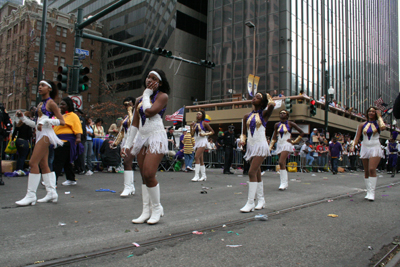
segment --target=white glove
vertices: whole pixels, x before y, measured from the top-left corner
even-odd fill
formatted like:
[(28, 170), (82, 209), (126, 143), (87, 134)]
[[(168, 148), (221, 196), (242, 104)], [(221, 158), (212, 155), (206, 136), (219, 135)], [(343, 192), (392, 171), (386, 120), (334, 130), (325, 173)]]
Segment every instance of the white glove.
[(60, 125), (60, 121), (57, 119), (45, 119), (41, 120), (38, 124), (40, 124), (46, 127), (47, 126), (49, 125), (58, 126)]
[(19, 118), (21, 119), (20, 120), (25, 124), (32, 128), (35, 128), (35, 122), (28, 118), (24, 116), (23, 116)]
[(127, 149), (132, 147), (133, 146), (133, 142), (138, 131), (138, 128), (134, 126), (131, 126), (129, 131), (128, 134), (128, 135), (124, 144), (123, 149)]
[(151, 108), (150, 96), (153, 94), (153, 90), (147, 88), (143, 93), (142, 103), (143, 111), (144, 113), (146, 109)]

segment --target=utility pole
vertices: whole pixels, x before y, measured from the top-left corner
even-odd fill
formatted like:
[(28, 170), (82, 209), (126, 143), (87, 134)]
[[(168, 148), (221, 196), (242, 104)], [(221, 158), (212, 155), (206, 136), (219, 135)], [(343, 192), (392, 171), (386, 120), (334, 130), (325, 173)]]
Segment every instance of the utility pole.
[(40, 45), (39, 56), (38, 71), (38, 75), (36, 93), (36, 106), (41, 100), (41, 98), (38, 93), (38, 87), (40, 82), (43, 78), (43, 74), (44, 56), (45, 45), (46, 37), (47, 16), (47, 0), (43, 0), (43, 4), (42, 9), (43, 9), (42, 16), (42, 25), (41, 30)]

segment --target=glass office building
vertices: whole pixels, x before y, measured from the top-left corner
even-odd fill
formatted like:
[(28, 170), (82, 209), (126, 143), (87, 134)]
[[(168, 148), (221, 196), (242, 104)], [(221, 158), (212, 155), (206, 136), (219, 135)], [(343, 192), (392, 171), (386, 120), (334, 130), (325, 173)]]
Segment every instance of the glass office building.
[[(207, 50), (217, 67), (212, 71), (208, 71), (207, 80), (206, 99), (230, 98), (234, 94), (247, 94), (247, 76), (255, 70), (255, 74), (260, 77), (259, 90), (264, 92), (283, 91), (285, 95), (297, 95), (302, 90), (309, 96), (318, 99), (325, 94), (323, 87), (323, 80), (336, 91), (334, 97), (342, 106), (357, 108), (362, 111), (381, 96), (387, 104), (399, 93), (398, 17), (398, 2), (394, 0), (383, 1), (375, 0), (356, 1), (344, 0), (252, 0), (245, 1), (224, 0), (209, 1)], [(254, 28), (256, 36), (255, 51), (253, 47), (253, 38)], [(253, 52), (256, 57), (256, 63), (253, 67)]]

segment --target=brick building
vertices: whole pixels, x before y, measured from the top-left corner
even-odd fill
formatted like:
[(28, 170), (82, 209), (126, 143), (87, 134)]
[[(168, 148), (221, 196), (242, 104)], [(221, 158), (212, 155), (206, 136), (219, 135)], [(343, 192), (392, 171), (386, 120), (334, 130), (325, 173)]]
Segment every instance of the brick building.
[[(18, 5), (11, 3), (4, 4), (0, 9), (0, 101), (8, 110), (27, 109), (36, 102), (39, 51), (42, 21), (42, 6), (36, 2), (27, 0), (24, 5)], [(45, 55), (43, 71), (43, 78), (51, 80), (57, 83), (57, 68), (61, 65), (73, 65), (74, 35), (74, 25), (76, 21), (76, 15), (62, 13), (55, 9), (49, 9), (47, 13), (47, 21)], [(89, 79), (89, 90), (82, 93), (83, 107), (97, 103), (99, 94), (101, 50), (101, 43), (85, 39), (82, 43), (82, 49), (90, 51), (90, 56), (81, 62), (83, 66), (90, 68)], [(94, 24), (84, 30), (90, 34), (101, 35), (101, 24)], [(64, 92), (59, 92), (58, 100), (68, 95)]]

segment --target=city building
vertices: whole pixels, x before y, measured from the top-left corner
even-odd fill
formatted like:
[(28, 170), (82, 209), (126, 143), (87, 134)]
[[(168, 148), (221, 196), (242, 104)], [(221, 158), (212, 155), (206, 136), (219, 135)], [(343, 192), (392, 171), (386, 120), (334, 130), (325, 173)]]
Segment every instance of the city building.
[[(188, 0), (133, 0), (99, 20), (103, 26), (103, 36), (115, 40), (150, 49), (157, 47), (165, 48), (170, 51), (176, 56), (198, 62), (206, 57), (207, 9), (207, 0), (194, 1)], [(171, 114), (184, 105), (191, 104), (197, 99), (203, 101), (205, 94), (205, 68), (143, 52), (114, 45), (104, 44), (102, 52), (103, 56), (102, 65), (103, 80), (107, 87), (101, 89), (101, 95), (106, 90), (113, 91), (113, 95), (120, 97), (127, 96), (139, 97), (143, 91), (142, 79), (144, 74), (152, 68), (159, 68), (165, 72), (171, 87), (166, 114)], [(55, 0), (48, 5), (58, 9), (63, 12), (76, 14), (78, 9), (82, 7), (84, 18), (95, 14), (118, 1), (98, 0), (81, 1), (73, 0)], [(108, 101), (110, 97), (106, 97), (101, 101)]]
[[(8, 2), (1, 7), (0, 12), (0, 100), (8, 110), (27, 109), (31, 106), (35, 105), (37, 89), (39, 50), (42, 22), (42, 6), (35, 1), (25, 1), (24, 5), (18, 5)], [(55, 9), (48, 9), (45, 51), (45, 59), (43, 67), (43, 78), (51, 80), (57, 83), (58, 66), (72, 65), (73, 61), (74, 39), (74, 24), (76, 20), (75, 15), (62, 13)], [(89, 79), (89, 91), (82, 93), (82, 106), (98, 103), (98, 92), (100, 77), (101, 43), (85, 39), (82, 44), (82, 48), (90, 51), (90, 56), (81, 62), (84, 67), (90, 68)], [(101, 24), (96, 24), (85, 30), (91, 34), (101, 35)], [(59, 92), (59, 101), (63, 95), (63, 92)]]
[[(305, 94), (318, 100), (324, 95), (323, 80), (327, 71), (328, 87), (332, 86), (335, 93), (333, 97), (343, 107), (353, 107), (363, 111), (380, 97), (388, 104), (397, 96), (399, 85), (398, 0), (380, 1), (367, 0), (363, 1), (329, 0), (268, 0), (231, 1), (209, 0), (207, 52), (216, 64), (216, 69), (207, 72), (206, 99), (228, 99), (235, 95), (247, 95), (247, 76), (253, 73), (260, 77), (259, 90), (263, 92), (283, 91), (285, 96), (298, 95), (302, 89)], [(252, 47), (255, 32), (255, 51)], [(253, 67), (253, 55), (257, 59)]]
[(0, 7), (4, 4), (8, 2), (11, 3), (19, 5), (22, 5), (23, 4), (23, 0), (0, 0)]

